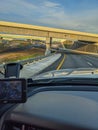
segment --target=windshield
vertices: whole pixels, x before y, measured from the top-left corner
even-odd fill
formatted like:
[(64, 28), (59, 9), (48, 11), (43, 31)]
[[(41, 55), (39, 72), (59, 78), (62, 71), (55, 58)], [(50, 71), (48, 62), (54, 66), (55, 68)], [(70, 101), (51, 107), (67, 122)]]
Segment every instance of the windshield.
[(90, 74), (97, 73), (98, 63), (98, 27), (97, 29), (98, 21), (98, 15), (97, 17), (98, 9), (98, 0), (35, 0), (37, 1), (29, 0), (2, 0), (0, 3), (0, 79), (3, 75), (4, 71), (3, 65), (7, 63), (16, 62), (23, 64), (23, 69), (21, 70), (20, 77), (24, 77), (28, 78), (37, 75), (47, 72), (53, 71), (53, 73), (46, 73), (45, 76), (43, 75), (44, 78), (51, 77), (51, 75), (56, 77), (69, 75), (73, 76), (77, 74), (79, 77), (80, 73), (82, 78), (85, 74), (88, 78)]

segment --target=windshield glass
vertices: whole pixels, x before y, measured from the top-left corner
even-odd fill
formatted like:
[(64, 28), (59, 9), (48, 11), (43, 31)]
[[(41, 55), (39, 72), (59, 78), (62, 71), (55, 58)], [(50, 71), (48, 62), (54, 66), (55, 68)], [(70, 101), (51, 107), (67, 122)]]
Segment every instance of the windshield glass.
[(98, 15), (97, 17), (98, 9), (98, 0), (35, 0), (37, 1), (29, 0), (2, 0), (0, 3), (0, 79), (3, 75), (4, 71), (3, 65), (7, 63), (16, 62), (23, 64), (23, 68), (19, 76), (28, 78), (37, 75), (42, 74), (46, 72), (53, 71), (53, 73), (46, 73), (43, 77), (45, 78), (53, 76), (57, 77), (70, 75), (71, 76), (77, 75), (78, 77), (81, 73), (82, 78), (85, 74), (88, 78), (90, 74), (97, 74), (98, 63), (98, 27), (97, 29), (98, 21)]

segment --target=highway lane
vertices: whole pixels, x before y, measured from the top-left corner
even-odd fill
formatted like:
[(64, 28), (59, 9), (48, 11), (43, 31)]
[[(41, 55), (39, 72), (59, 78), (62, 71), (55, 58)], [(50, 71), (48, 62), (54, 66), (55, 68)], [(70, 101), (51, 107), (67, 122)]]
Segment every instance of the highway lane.
[(98, 57), (90, 56), (88, 55), (83, 58), (92, 66), (96, 68), (98, 68)]
[(98, 68), (98, 57), (96, 56), (89, 55), (77, 54), (62, 54), (62, 57), (57, 61), (50, 66), (45, 69), (40, 73), (43, 73), (48, 71), (57, 70), (63, 69), (67, 69), (74, 68), (72, 69), (79, 68)]
[(88, 55), (82, 55), (68, 54), (70, 55), (66, 55), (66, 58), (61, 68), (61, 69), (76, 68), (98, 68), (98, 58), (92, 57), (91, 57)]

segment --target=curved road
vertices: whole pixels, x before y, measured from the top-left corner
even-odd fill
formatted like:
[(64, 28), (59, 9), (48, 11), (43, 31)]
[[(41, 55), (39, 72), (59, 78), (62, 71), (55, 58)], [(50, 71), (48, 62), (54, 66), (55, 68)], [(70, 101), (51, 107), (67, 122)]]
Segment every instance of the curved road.
[(53, 64), (41, 72), (41, 73), (54, 70), (66, 69), (75, 68), (73, 69), (78, 68), (98, 68), (98, 57), (96, 56), (89, 55), (77, 54), (62, 54), (62, 57), (57, 61)]
[(64, 62), (61, 68), (61, 69), (72, 68), (98, 68), (98, 58), (90, 55), (81, 55), (69, 54), (68, 56), (67, 54)]

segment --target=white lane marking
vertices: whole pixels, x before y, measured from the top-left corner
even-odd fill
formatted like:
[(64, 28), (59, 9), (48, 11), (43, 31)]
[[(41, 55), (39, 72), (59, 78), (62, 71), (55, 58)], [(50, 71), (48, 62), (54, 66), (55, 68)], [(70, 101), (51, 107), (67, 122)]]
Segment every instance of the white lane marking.
[(86, 58), (89, 58), (89, 61), (95, 60), (98, 61), (98, 57), (88, 56), (90, 55), (85, 55)]
[(88, 62), (86, 63), (89, 64), (91, 66), (93, 66), (92, 63)]

